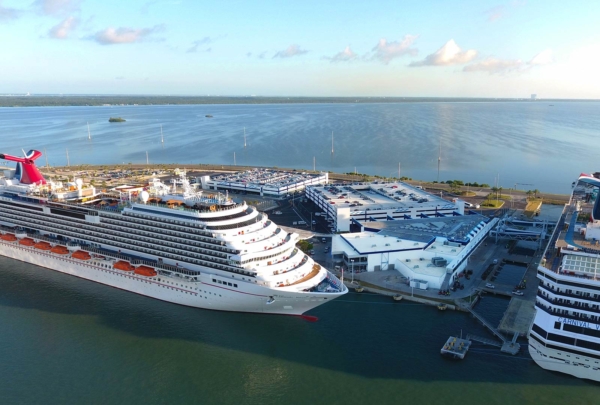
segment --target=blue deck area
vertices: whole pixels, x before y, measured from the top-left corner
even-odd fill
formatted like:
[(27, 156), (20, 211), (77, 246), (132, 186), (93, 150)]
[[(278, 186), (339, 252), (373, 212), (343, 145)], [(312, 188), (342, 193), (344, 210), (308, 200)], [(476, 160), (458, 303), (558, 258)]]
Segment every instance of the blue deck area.
[(574, 211), (571, 218), (568, 229), (565, 236), (565, 240), (568, 244), (578, 248), (587, 253), (596, 254), (600, 254), (600, 250), (588, 247), (575, 242), (574, 237), (574, 231), (578, 216), (578, 211)]
[(574, 242), (574, 231), (578, 216), (578, 211), (574, 211), (572, 215), (567, 232), (565, 236), (565, 241), (569, 244), (583, 249), (584, 247)]

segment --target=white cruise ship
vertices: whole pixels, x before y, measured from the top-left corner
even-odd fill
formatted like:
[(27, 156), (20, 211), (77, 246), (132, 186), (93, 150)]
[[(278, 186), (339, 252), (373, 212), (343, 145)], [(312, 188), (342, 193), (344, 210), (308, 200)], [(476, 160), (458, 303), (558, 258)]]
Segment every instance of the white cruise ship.
[(182, 171), (170, 186), (155, 178), (143, 187), (123, 186), (100, 191), (78, 179), (72, 183), (46, 181), (33, 162), (42, 155), (37, 151), (30, 151), (22, 158), (3, 154), (0, 158), (17, 162), (17, 170), (6, 170), (0, 180), (0, 255), (151, 297), (183, 305), (216, 310), (298, 315), (347, 293), (347, 288), (334, 275), (296, 248), (298, 234), (285, 232), (265, 215), (243, 202), (239, 204), (222, 194), (203, 195), (190, 185)]
[(581, 175), (574, 185), (573, 193), (560, 218), (548, 247), (538, 268), (538, 278), (540, 282), (536, 299), (536, 315), (529, 333), (529, 352), (537, 364), (545, 369), (571, 374), (576, 377), (600, 381), (600, 245), (600, 199), (598, 193), (600, 186), (600, 172), (593, 175)]

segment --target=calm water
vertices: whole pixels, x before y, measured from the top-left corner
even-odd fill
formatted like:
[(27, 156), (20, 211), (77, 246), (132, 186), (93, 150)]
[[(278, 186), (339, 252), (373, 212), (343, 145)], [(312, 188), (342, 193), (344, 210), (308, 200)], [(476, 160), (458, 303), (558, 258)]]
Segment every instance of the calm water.
[[(498, 349), (475, 345), (463, 362), (447, 361), (440, 357), (439, 350), (449, 335), (469, 332), (488, 336), (474, 320), (463, 314), (403, 302), (399, 303), (377, 296), (353, 293), (310, 312), (321, 319), (314, 323), (291, 317), (212, 312), (173, 305), (0, 257), (0, 403), (5, 404), (222, 404), (367, 404), (483, 404), (595, 404), (598, 396), (599, 385), (541, 370), (524, 353), (516, 357), (501, 355)], [(487, 297), (477, 307), (498, 322), (507, 304), (506, 300)]]
[[(16, 154), (32, 148), (47, 151), (51, 165), (66, 165), (65, 148), (69, 148), (70, 164), (145, 163), (147, 150), (152, 163), (212, 163), (233, 164), (235, 151), (237, 164), (287, 167), (312, 169), (314, 156), (317, 169), (396, 176), (401, 162), (401, 175), (423, 180), (436, 180), (439, 143), (442, 147), (440, 180), (457, 179), (493, 184), (497, 175), (503, 188), (517, 187), (521, 189), (538, 189), (542, 191), (568, 193), (572, 181), (581, 172), (599, 170), (597, 158), (600, 154), (600, 102), (553, 102), (553, 106), (541, 102), (351, 104), (142, 106), (94, 107), (1, 108), (2, 152)], [(122, 116), (126, 123), (108, 123), (110, 116)], [(247, 148), (243, 147), (243, 127), (247, 131)], [(88, 140), (86, 122), (90, 123), (92, 142)], [(331, 132), (335, 139), (333, 157), (331, 153)], [(165, 143), (160, 142), (160, 124), (163, 128)], [(204, 118), (211, 113), (215, 118)]]
[[(497, 349), (476, 345), (462, 362), (444, 361), (438, 352), (449, 335), (470, 332), (487, 337), (487, 332), (466, 315), (353, 292), (310, 313), (320, 318), (315, 324), (297, 318), (214, 312), (173, 305), (0, 257), (0, 404), (306, 404), (565, 404), (597, 404), (599, 385), (542, 370), (531, 361), (526, 352), (516, 357), (502, 355)], [(433, 179), (437, 173), (437, 141), (442, 137), (442, 176), (491, 183), (497, 172), (508, 182), (534, 183), (538, 189), (566, 191), (570, 182), (580, 171), (596, 169), (592, 160), (597, 154), (593, 136), (598, 127), (598, 103), (520, 104), (486, 104), (220, 106), (0, 109), (3, 152), (17, 154), (21, 148), (47, 148), (51, 164), (65, 164), (63, 149), (69, 148), (72, 163), (144, 162), (147, 148), (153, 162), (231, 162), (235, 150), (240, 164), (310, 167), (314, 154), (319, 168), (345, 171), (356, 170), (389, 175), (401, 160), (404, 175)], [(489, 297), (477, 305), (494, 323), (500, 321), (508, 301)], [(336, 130), (336, 156), (330, 160), (330, 130)], [(108, 125), (108, 116), (126, 117), (127, 123)], [(246, 125), (249, 143), (244, 155), (242, 129)], [(165, 146), (161, 148), (159, 123), (164, 124)], [(87, 120), (92, 128), (93, 143), (87, 142)]]

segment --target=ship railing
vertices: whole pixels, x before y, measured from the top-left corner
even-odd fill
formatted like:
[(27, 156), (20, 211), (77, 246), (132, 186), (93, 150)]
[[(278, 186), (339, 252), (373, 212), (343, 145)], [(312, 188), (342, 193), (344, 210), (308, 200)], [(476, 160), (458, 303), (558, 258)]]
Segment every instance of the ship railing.
[[(600, 297), (594, 298), (593, 296), (585, 297), (584, 296), (571, 293), (568, 293), (564, 290), (557, 290), (552, 287), (548, 287), (541, 282), (538, 287), (547, 292), (555, 295), (562, 296), (570, 298), (581, 299), (598, 303), (600, 308)], [(583, 289), (586, 287), (582, 285)]]
[(327, 277), (326, 279), (331, 286), (339, 290), (339, 291), (343, 291), (346, 288), (338, 278), (334, 275), (331, 272), (327, 271)]
[(156, 239), (168, 246), (175, 245), (188, 247), (194, 249), (200, 250), (208, 255), (212, 255), (223, 258), (227, 258), (227, 253), (235, 253), (235, 250), (219, 245), (204, 242), (200, 240), (193, 239), (180, 236), (172, 236), (159, 233), (139, 229), (136, 227), (127, 228), (119, 225), (109, 224), (111, 225), (101, 224), (99, 225), (103, 227), (114, 231), (123, 232), (140, 236), (148, 243), (153, 243)]
[(164, 270), (195, 276), (202, 274), (200, 271), (192, 270), (179, 266), (175, 266), (159, 262), (159, 261), (148, 260), (141, 258), (127, 255), (120, 253), (116, 253), (108, 250), (91, 247), (85, 247), (85, 250), (92, 253), (96, 253), (103, 256), (108, 256), (113, 258), (122, 260), (127, 261), (133, 265), (145, 265)]
[(559, 309), (555, 309), (538, 301), (536, 303), (536, 307), (552, 315), (556, 315), (565, 318), (581, 321), (600, 322), (600, 316), (586, 314), (577, 312), (571, 313), (567, 311)]
[(587, 280), (598, 281), (600, 281), (600, 277), (595, 277), (577, 272), (571, 271), (564, 271), (559, 267), (558, 271), (557, 273), (561, 275), (567, 275), (565, 276), (575, 277)]
[[(575, 309), (593, 312), (600, 314), (600, 310), (598, 308), (594, 308), (593, 305), (598, 306), (594, 304), (591, 305), (586, 302), (581, 302), (575, 301), (582, 305), (570, 303), (565, 299), (556, 298), (552, 298), (547, 294), (543, 293), (538, 290), (537, 295), (539, 297), (554, 305), (559, 306), (567, 307)], [(577, 296), (572, 298), (577, 298), (582, 299), (587, 301), (600, 302), (600, 301), (591, 297), (585, 297)]]

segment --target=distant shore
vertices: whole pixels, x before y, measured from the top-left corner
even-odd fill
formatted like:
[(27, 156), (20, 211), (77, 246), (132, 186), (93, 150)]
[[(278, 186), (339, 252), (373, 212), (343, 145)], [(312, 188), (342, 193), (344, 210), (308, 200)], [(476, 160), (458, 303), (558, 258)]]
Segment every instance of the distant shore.
[(0, 107), (41, 107), (64, 106), (124, 106), (147, 105), (170, 105), (243, 104), (340, 104), (367, 103), (394, 103), (437, 102), (518, 102), (537, 103), (583, 101), (591, 102), (600, 100), (585, 99), (538, 99), (534, 101), (528, 98), (471, 98), (449, 97), (298, 97), (232, 96), (153, 96), (131, 95), (16, 95), (5, 94), (0, 96)]

